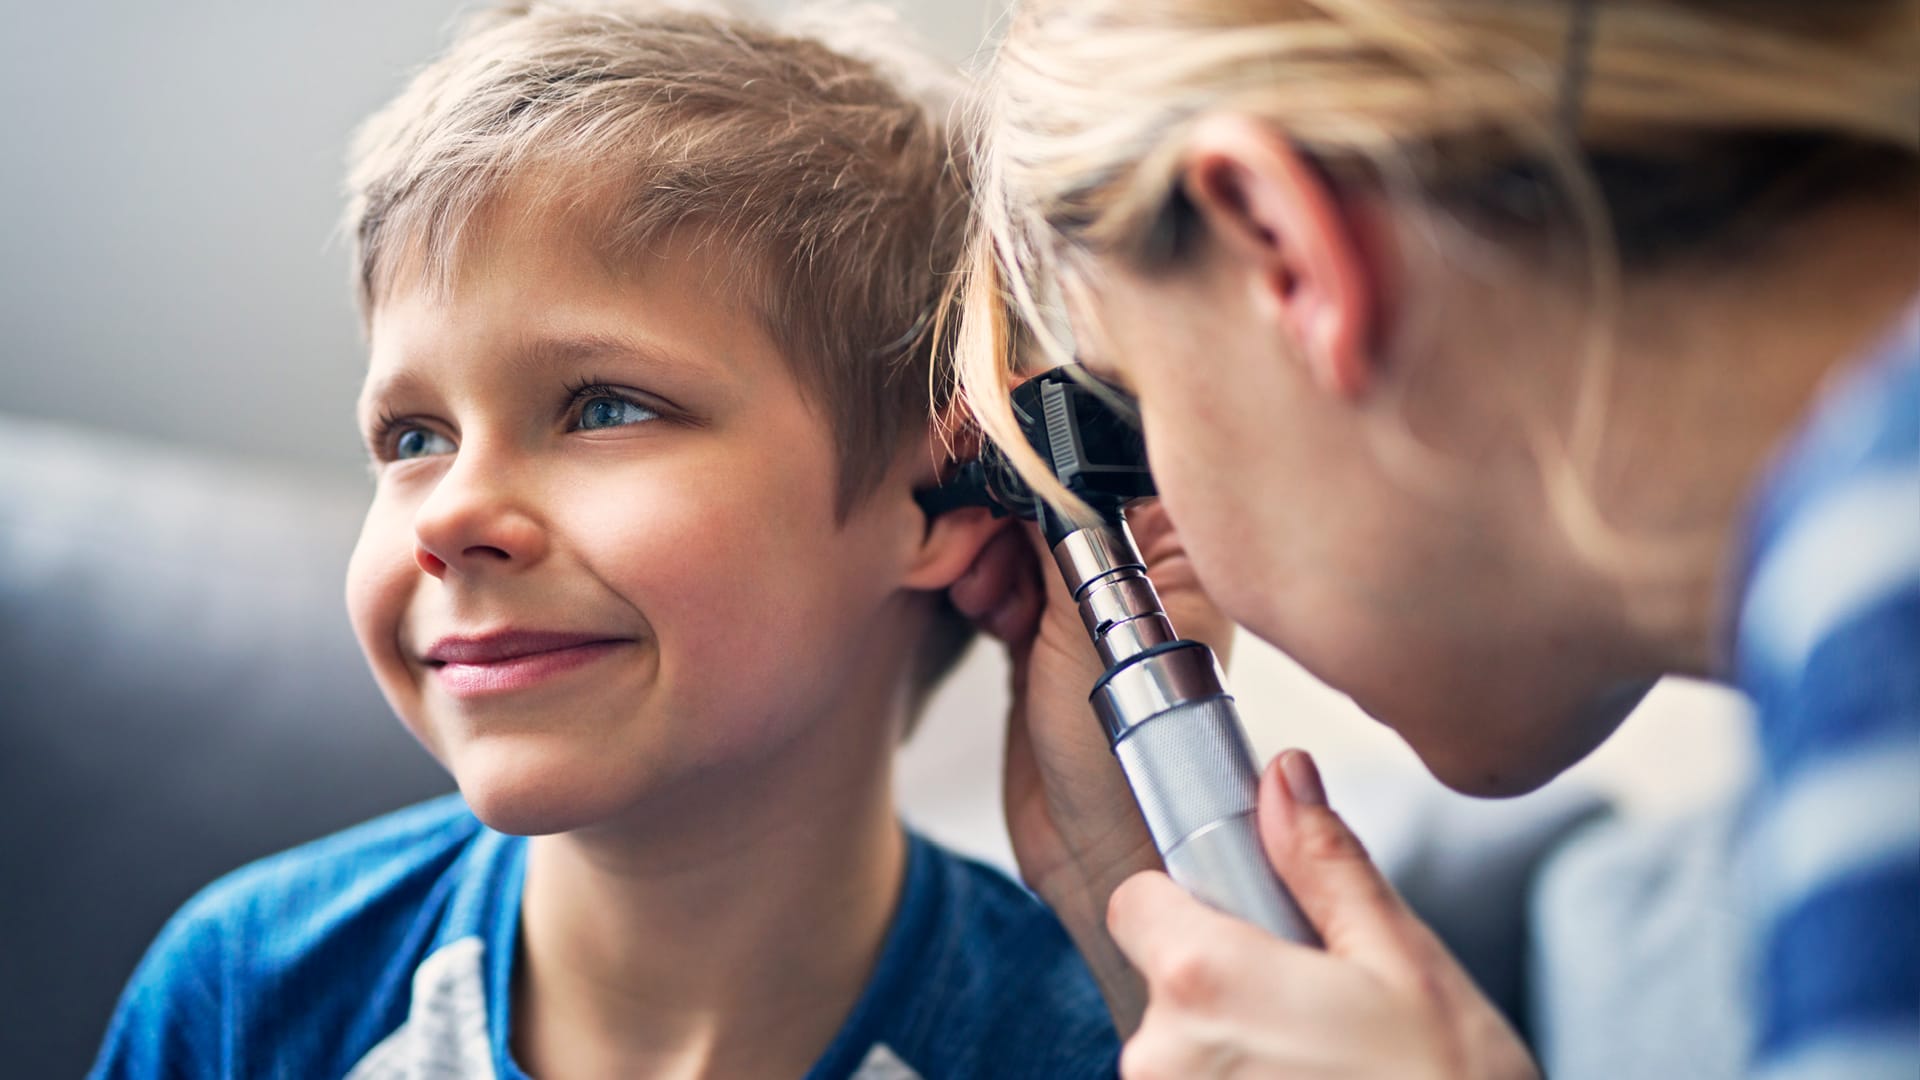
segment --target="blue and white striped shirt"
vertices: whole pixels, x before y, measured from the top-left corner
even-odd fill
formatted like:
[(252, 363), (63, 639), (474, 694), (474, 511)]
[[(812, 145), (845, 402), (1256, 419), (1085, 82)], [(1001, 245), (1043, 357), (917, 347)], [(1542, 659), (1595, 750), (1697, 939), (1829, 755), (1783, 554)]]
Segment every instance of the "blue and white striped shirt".
[(1756, 705), (1763, 758), (1761, 779), (1739, 856), (1752, 892), (1752, 957), (1758, 989), (1754, 1073), (1772, 1080), (1823, 1077), (1920, 1079), (1920, 314), (1916, 310), (1883, 352), (1830, 392), (1772, 473), (1755, 508), (1735, 643), (1737, 681)]

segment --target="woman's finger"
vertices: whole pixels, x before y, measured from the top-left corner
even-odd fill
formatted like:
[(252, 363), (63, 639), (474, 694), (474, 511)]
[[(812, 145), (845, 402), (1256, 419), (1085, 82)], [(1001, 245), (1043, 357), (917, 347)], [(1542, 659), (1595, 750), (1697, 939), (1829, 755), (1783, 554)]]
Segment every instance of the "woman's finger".
[(1000, 603), (993, 611), (979, 621), (980, 626), (989, 634), (1010, 644), (1025, 642), (1035, 631), (1041, 612), (1042, 596), (1040, 583), (1032, 572), (1016, 573)]
[(1194, 898), (1162, 872), (1150, 871), (1133, 875), (1114, 892), (1108, 907), (1108, 927), (1117, 945), (1147, 981), (1155, 1001), (1171, 1008), (1212, 1011), (1236, 988), (1243, 997), (1251, 988), (1237, 985), (1247, 973), (1242, 962), (1259, 958), (1257, 978), (1284, 977), (1277, 964), (1287, 950), (1303, 948), (1284, 942), (1247, 922), (1222, 913)]
[(1119, 1073), (1123, 1080), (1202, 1080), (1206, 1078), (1231, 1076), (1234, 1061), (1238, 1056), (1231, 1045), (1221, 1042), (1204, 1042), (1194, 1039), (1178, 1019), (1165, 1019), (1150, 1008), (1143, 1019), (1140, 1033), (1127, 1040), (1119, 1061)]
[(1316, 764), (1304, 750), (1289, 750), (1276, 757), (1263, 774), (1259, 796), (1260, 833), (1268, 858), (1331, 953), (1352, 959), (1382, 976), (1407, 974), (1427, 959), (1424, 930), (1371, 859), (1360, 840), (1329, 805)]

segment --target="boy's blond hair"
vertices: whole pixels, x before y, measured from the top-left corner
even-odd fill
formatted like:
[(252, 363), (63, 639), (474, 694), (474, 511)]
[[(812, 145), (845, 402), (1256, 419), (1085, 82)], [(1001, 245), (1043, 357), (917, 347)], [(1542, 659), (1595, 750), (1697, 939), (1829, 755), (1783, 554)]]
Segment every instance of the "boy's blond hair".
[[(444, 290), (489, 207), (511, 191), (543, 213), (584, 215), (610, 258), (632, 257), (684, 227), (739, 256), (729, 285), (757, 314), (833, 432), (839, 463), (836, 512), (843, 515), (874, 489), (903, 447), (946, 402), (950, 378), (934, 368), (947, 353), (930, 328), (946, 271), (957, 264), (965, 226), (966, 176), (948, 120), (955, 87), (946, 67), (904, 44), (883, 13), (847, 12), (836, 22), (816, 12), (779, 26), (711, 4), (603, 0), (504, 4), (469, 21), (451, 47), (361, 128), (350, 152), (345, 230), (354, 240), (358, 302), (367, 320), (399, 278)], [(914, 676), (923, 692), (950, 669), (971, 637), (971, 627), (944, 603)]]

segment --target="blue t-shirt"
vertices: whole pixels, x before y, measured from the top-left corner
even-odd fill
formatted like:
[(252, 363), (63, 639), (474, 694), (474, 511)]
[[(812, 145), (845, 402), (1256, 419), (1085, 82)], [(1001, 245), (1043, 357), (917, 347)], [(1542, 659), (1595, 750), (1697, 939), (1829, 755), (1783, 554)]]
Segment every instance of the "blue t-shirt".
[(1735, 641), (1737, 680), (1756, 706), (1763, 759), (1761, 776), (1739, 854), (1751, 901), (1758, 998), (1754, 1071), (1768, 1077), (1920, 1078), (1920, 318), (1910, 317), (1881, 353), (1828, 393), (1770, 476), (1756, 507)]
[[(509, 1008), (527, 844), (484, 827), (455, 795), (405, 810), (241, 869), (207, 888), (169, 922), (125, 989), (92, 1075), (103, 1078), (523, 1077), (509, 1051)], [(913, 836), (901, 898), (873, 975), (831, 1045), (806, 1075), (811, 1080), (937, 1080), (948, 1077), (1112, 1077), (1117, 1066), (1118, 1039), (1091, 976), (1053, 915), (1005, 876)]]

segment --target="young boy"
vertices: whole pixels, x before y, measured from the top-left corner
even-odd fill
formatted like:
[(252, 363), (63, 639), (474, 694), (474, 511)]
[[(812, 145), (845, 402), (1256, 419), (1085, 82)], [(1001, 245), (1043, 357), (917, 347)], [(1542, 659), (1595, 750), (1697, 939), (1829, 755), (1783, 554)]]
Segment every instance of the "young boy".
[(404, 723), (455, 776), (463, 797), (422, 805), (238, 871), (193, 900), (164, 931), (124, 993), (95, 1076), (1062, 1077), (1112, 1073), (1118, 1044), (1097, 991), (1057, 922), (1015, 884), (901, 831), (890, 803), (890, 756), (910, 715), (965, 641), (942, 597), (995, 528), (980, 514), (924, 518), (911, 493), (933, 481), (928, 320), (965, 215), (941, 106), (913, 102), (873, 65), (736, 17), (633, 5), (584, 8), (532, 3), (487, 15), (369, 124), (357, 142), (349, 183), (371, 363), (359, 410), (379, 482), (347, 580), (352, 621), (380, 685)]

